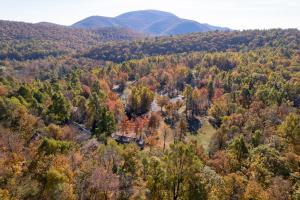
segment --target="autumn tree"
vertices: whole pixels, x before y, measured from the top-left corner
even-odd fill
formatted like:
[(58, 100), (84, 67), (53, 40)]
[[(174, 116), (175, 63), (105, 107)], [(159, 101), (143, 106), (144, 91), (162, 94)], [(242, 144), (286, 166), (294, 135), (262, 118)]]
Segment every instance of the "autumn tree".
[(240, 162), (247, 157), (248, 151), (248, 149), (245, 143), (244, 138), (243, 136), (237, 136), (236, 139), (235, 137), (229, 147), (231, 153), (234, 154), (234, 155), (238, 161), (239, 162)]
[(119, 186), (119, 179), (118, 175), (114, 173), (111, 169), (106, 170), (103, 166), (99, 166), (93, 171), (91, 176), (90, 179), (90, 184), (89, 189), (91, 190), (90, 194), (90, 198), (95, 199), (104, 199), (106, 200), (117, 197)]
[(300, 116), (294, 113), (291, 113), (291, 114), (287, 116), (285, 120), (281, 125), (279, 128), (279, 130), (282, 134), (287, 140), (290, 144), (292, 144), (296, 152), (300, 152)]
[(193, 108), (192, 95), (193, 89), (191, 85), (186, 85), (184, 92), (185, 100), (185, 114), (187, 119), (188, 117), (188, 113), (191, 109), (193, 112)]
[(134, 114), (135, 115), (141, 115), (149, 111), (152, 103), (154, 99), (154, 94), (149, 88), (145, 86), (139, 85), (140, 86), (136, 86), (131, 89), (131, 93), (129, 97), (128, 98), (127, 107), (129, 112)]
[(185, 118), (180, 118), (180, 119), (176, 126), (175, 134), (174, 138), (174, 142), (181, 141), (183, 141), (187, 133), (188, 129), (188, 125)]
[(245, 188), (247, 185), (247, 181), (245, 177), (237, 174), (236, 173), (232, 173), (223, 177), (223, 184), (221, 184), (213, 188), (211, 193), (210, 194), (210, 198), (213, 199), (220, 199), (224, 200), (231, 199), (243, 199), (244, 194), (245, 192)]
[(251, 101), (251, 95), (248, 89), (247, 88), (243, 88), (240, 94), (240, 100), (239, 98), (241, 105), (243, 105), (244, 107), (248, 107), (250, 105)]
[(201, 161), (195, 154), (194, 147), (191, 145), (185, 145), (182, 143), (178, 143), (178, 144), (170, 146), (170, 150), (166, 154), (165, 161), (166, 177), (165, 181), (166, 181), (165, 186), (167, 189), (169, 198), (176, 200), (183, 198), (194, 197), (205, 196), (205, 190), (204, 192), (202, 186), (197, 176), (201, 169), (202, 165)]
[(161, 118), (159, 114), (157, 113), (152, 113), (149, 119), (149, 122), (148, 127), (152, 130), (154, 130), (158, 128), (160, 124), (162, 119)]
[(10, 98), (1, 98), (0, 96), (0, 120), (3, 125), (21, 133), (24, 133), (23, 137), (24, 136), (28, 139), (32, 136), (33, 132), (36, 127), (38, 121), (36, 117), (30, 114), (27, 108), (18, 99), (14, 97)]
[(268, 199), (273, 200), (279, 200), (283, 199), (290, 200), (291, 198), (292, 185), (290, 181), (289, 180), (285, 180), (281, 177), (274, 177), (267, 191), (267, 193)]
[(259, 182), (263, 184), (269, 184), (271, 180), (270, 179), (271, 177), (280, 176), (287, 177), (290, 173), (290, 169), (288, 165), (285, 160), (281, 157), (279, 153), (276, 149), (268, 147), (265, 145), (261, 145), (251, 151), (249, 157), (250, 164), (250, 168), (252, 172), (252, 176)]
[(161, 161), (154, 159), (150, 160), (150, 165), (147, 186), (151, 192), (150, 194), (153, 199), (175, 199), (173, 200), (182, 199), (206, 199), (207, 194), (202, 183), (200, 178), (200, 174), (202, 167), (202, 163), (200, 159), (196, 156), (194, 147), (191, 145), (186, 145), (180, 142), (180, 143), (170, 146), (170, 150), (167, 151), (164, 157)]
[(168, 104), (169, 100), (168, 96), (159, 96), (157, 100), (157, 104), (160, 106), (161, 110), (162, 113), (163, 108)]
[(245, 193), (243, 199), (248, 200), (265, 200), (269, 199), (266, 192), (264, 190), (260, 184), (254, 181), (249, 181), (249, 183), (247, 185)]
[(150, 160), (149, 170), (149, 174), (147, 180), (147, 189), (148, 187), (151, 193), (150, 195), (152, 200), (157, 200), (166, 198), (166, 194), (164, 190), (162, 188), (166, 187), (165, 186), (164, 183), (164, 173), (162, 165), (160, 161), (155, 159), (151, 159), (153, 160)]

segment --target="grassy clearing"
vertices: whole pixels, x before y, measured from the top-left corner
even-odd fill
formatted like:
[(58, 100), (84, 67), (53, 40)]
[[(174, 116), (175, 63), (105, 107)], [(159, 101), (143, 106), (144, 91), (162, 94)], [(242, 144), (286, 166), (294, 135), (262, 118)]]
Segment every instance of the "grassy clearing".
[(216, 129), (209, 123), (207, 118), (202, 118), (201, 120), (203, 124), (201, 128), (199, 130), (197, 134), (188, 134), (187, 136), (188, 140), (196, 140), (198, 144), (202, 145), (206, 153), (207, 151), (208, 153), (209, 144), (212, 138), (216, 132)]
[[(205, 118), (201, 118), (201, 122), (204, 124), (202, 126), (199, 130), (197, 134), (188, 134), (186, 137), (187, 141), (196, 140), (198, 144), (202, 145), (206, 153), (208, 153), (210, 141), (216, 132), (216, 129), (209, 123), (207, 118), (203, 117)], [(174, 143), (174, 137), (173, 132), (176, 131), (171, 129), (162, 121), (156, 135), (150, 136), (151, 137), (155, 138), (157, 142), (153, 148), (157, 148), (162, 149), (163, 147), (163, 141), (164, 139), (163, 134), (165, 130), (165, 126), (167, 131), (166, 144), (166, 149), (168, 149), (170, 144)], [(149, 150), (151, 148), (148, 146), (146, 146), (145, 150)]]

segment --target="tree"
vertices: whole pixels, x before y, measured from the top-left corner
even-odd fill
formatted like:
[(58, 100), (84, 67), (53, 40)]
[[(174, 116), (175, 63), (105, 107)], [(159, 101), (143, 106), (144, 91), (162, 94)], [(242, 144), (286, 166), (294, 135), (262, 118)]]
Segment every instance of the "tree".
[(186, 108), (186, 115), (188, 115), (188, 111), (191, 111), (192, 116), (205, 113), (209, 105), (208, 98), (207, 99), (208, 94), (207, 89), (204, 88), (200, 89), (194, 88), (194, 89), (189, 85), (187, 85), (184, 92), (185, 96)]
[(294, 113), (291, 113), (291, 114), (287, 116), (285, 120), (281, 125), (279, 128), (280, 133), (285, 137), (290, 144), (292, 144), (296, 152), (300, 152), (300, 116)]
[(125, 111), (123, 102), (120, 99), (115, 93), (109, 92), (107, 103), (107, 108), (108, 106), (109, 111), (113, 113), (115, 118), (118, 122), (122, 121), (125, 115)]
[(193, 110), (192, 94), (193, 90), (193, 89), (191, 85), (186, 85), (184, 92), (185, 100), (185, 114), (187, 119), (188, 115), (188, 111)]
[(41, 159), (47, 159), (39, 162), (46, 162), (43, 164), (38, 163), (42, 168), (36, 169), (36, 173), (40, 175), (40, 182), (42, 185), (41, 191), (36, 198), (39, 199), (53, 200), (57, 199), (68, 200), (76, 200), (76, 195), (74, 189), (74, 173), (70, 165), (70, 160), (64, 155), (58, 155), (54, 158), (52, 154)]
[(163, 143), (164, 141), (163, 145), (163, 149), (165, 152), (166, 146), (166, 140), (168, 136), (168, 129), (167, 125), (164, 125), (163, 128)]
[(0, 96), (4, 96), (7, 95), (8, 91), (8, 90), (5, 86), (1, 85), (0, 86)]
[(166, 153), (164, 166), (165, 172), (165, 186), (168, 191), (168, 198), (175, 200), (185, 198), (198, 196), (199, 194), (198, 192), (202, 191), (201, 194), (204, 193), (202, 185), (197, 176), (198, 176), (200, 172), (202, 167), (202, 163), (200, 159), (196, 156), (194, 146), (190, 145), (185, 145), (181, 142), (175, 145), (170, 145), (170, 150)]
[(267, 191), (268, 195), (268, 199), (273, 200), (283, 200), (281, 199), (289, 200), (291, 199), (291, 195), (290, 195), (292, 190), (292, 186), (289, 180), (285, 180), (281, 177), (276, 177), (272, 179), (272, 182), (269, 187)]
[(106, 170), (103, 166), (100, 166), (93, 170), (92, 174), (90, 178), (90, 186), (91, 194), (90, 194), (92, 199), (102, 199), (106, 200), (111, 199), (113, 195), (117, 196), (119, 185), (119, 178), (116, 174), (115, 175), (111, 169)]
[(243, 197), (247, 183), (247, 181), (245, 177), (237, 174), (236, 173), (232, 173), (223, 177), (223, 184), (219, 185), (218, 185), (212, 189), (212, 193), (210, 195), (212, 199), (220, 199), (224, 200), (231, 199), (243, 199)]
[(179, 141), (183, 141), (188, 129), (188, 125), (185, 118), (180, 118), (179, 123), (178, 121), (177, 126), (175, 132), (176, 134), (174, 138), (174, 142), (176, 142), (176, 140)]
[(57, 140), (49, 138), (44, 138), (40, 146), (39, 147), (39, 152), (45, 154), (45, 155), (49, 155), (59, 153), (65, 153), (69, 151), (73, 146), (73, 143), (64, 141)]
[(163, 108), (168, 104), (169, 100), (168, 96), (159, 96), (157, 100), (157, 104), (160, 106), (161, 110), (162, 113)]
[(52, 103), (49, 107), (47, 112), (47, 116), (46, 116), (49, 120), (51, 122), (58, 124), (63, 124), (67, 122), (70, 118), (71, 112), (71, 107), (68, 100), (60, 93), (56, 93), (51, 97)]
[(248, 200), (265, 200), (269, 199), (266, 193), (260, 185), (260, 184), (254, 181), (249, 181), (249, 183), (247, 185), (245, 193), (243, 199)]
[(253, 146), (256, 147), (259, 145), (262, 139), (262, 131), (258, 130), (256, 130), (253, 134), (251, 140)]
[(0, 189), (0, 199), (7, 200), (11, 199), (10, 196), (9, 191), (5, 189)]
[(107, 107), (104, 103), (104, 97), (101, 97), (95, 93), (92, 94), (88, 107), (89, 113), (89, 120), (88, 120), (93, 134), (96, 135), (97, 139), (101, 141), (106, 141), (106, 138), (112, 134), (116, 129), (116, 122), (113, 114), (109, 111)]
[(79, 77), (79, 72), (74, 70), (75, 71), (70, 72), (72, 73), (68, 75), (69, 83), (69, 89), (71, 89), (71, 91), (75, 94), (73, 95), (77, 95), (81, 93), (82, 92), (82, 88), (81, 83)]
[(260, 184), (266, 185), (270, 183), (271, 182), (270, 178), (272, 177), (279, 176), (287, 177), (290, 173), (290, 169), (286, 161), (280, 155), (278, 151), (273, 148), (268, 147), (265, 145), (259, 145), (258, 147), (253, 149), (250, 153), (249, 160), (252, 177), (256, 179)]
[(160, 124), (162, 119), (161, 120), (161, 116), (157, 113), (151, 113), (151, 115), (149, 121), (148, 127), (152, 130), (154, 130), (158, 128)]
[(206, 189), (206, 185), (204, 184), (201, 176), (197, 175), (196, 176), (192, 176), (188, 181), (188, 186), (187, 199), (192, 200), (199, 200), (199, 199), (203, 200), (208, 199), (208, 193)]
[(30, 114), (26, 107), (20, 102), (20, 100), (15, 97), (9, 98), (5, 98), (0, 97), (0, 120), (2, 124), (6, 127), (8, 127), (15, 131), (25, 134), (23, 135), (26, 139), (30, 139), (33, 134), (34, 129), (35, 130), (38, 121), (36, 117)]
[(182, 103), (178, 101), (175, 103), (171, 103), (171, 101), (168, 105), (167, 103), (166, 109), (167, 117), (166, 115), (166, 120), (169, 125), (170, 125), (173, 129), (176, 123), (179, 119), (179, 113), (178, 111), (182, 105)]
[(251, 102), (251, 95), (248, 89), (247, 88), (243, 88), (240, 95), (240, 102), (243, 107), (248, 108)]
[(57, 140), (62, 140), (63, 138), (64, 133), (63, 133), (62, 129), (58, 126), (53, 124), (50, 124), (47, 128), (47, 130), (49, 134), (49, 136)]
[(132, 188), (134, 181), (138, 178), (137, 173), (138, 173), (139, 161), (140, 160), (137, 153), (139, 150), (137, 146), (133, 144), (129, 144), (122, 152), (122, 157), (123, 161), (118, 171), (118, 174), (120, 178), (120, 188), (119, 186), (120, 194), (120, 199), (128, 199), (132, 193)]
[(149, 174), (147, 180), (147, 187), (150, 191), (151, 199), (156, 200), (165, 199), (166, 197), (165, 191), (162, 189), (165, 187), (163, 166), (162, 165), (160, 161), (152, 158), (150, 161), (149, 172)]
[(19, 89), (17, 93), (21, 96), (29, 103), (31, 103), (33, 100), (32, 94), (32, 90), (27, 86), (26, 85), (22, 85)]
[(214, 88), (213, 83), (214, 82), (210, 81), (207, 86), (208, 94), (208, 98), (210, 102), (211, 102), (214, 95)]
[(230, 145), (229, 147), (230, 151), (234, 154), (238, 161), (241, 162), (242, 160), (242, 159), (246, 158), (248, 153), (248, 149), (245, 143), (244, 138), (243, 136), (239, 136), (235, 138), (234, 139)]
[(203, 88), (199, 89), (195, 88), (193, 91), (192, 95), (193, 109), (192, 114), (206, 114), (206, 112), (209, 106), (209, 102), (207, 96), (208, 94), (207, 89)]
[(154, 93), (147, 87), (140, 85), (138, 86), (136, 86), (131, 89), (131, 94), (129, 95), (127, 105), (128, 111), (134, 115), (141, 115), (149, 111), (152, 103), (154, 99)]
[(226, 96), (224, 95), (223, 97), (216, 101), (215, 101), (211, 107), (208, 112), (210, 116), (214, 117), (214, 118), (216, 121), (215, 125), (219, 127), (220, 126), (222, 122), (222, 118), (225, 116), (229, 116), (230, 115), (236, 111), (236, 105), (230, 102), (230, 97), (226, 95)]
[(70, 179), (70, 177), (69, 177), (61, 171), (56, 169), (49, 169), (46, 174), (46, 183), (45, 190), (43, 195), (45, 200), (46, 199), (53, 200), (57, 199), (66, 200), (74, 200), (77, 198), (74, 194)]
[(88, 111), (87, 105), (87, 101), (85, 97), (81, 96), (76, 96), (73, 100), (73, 106), (74, 106), (72, 114), (72, 120), (73, 120), (79, 123), (84, 123), (86, 121), (87, 115), (87, 109)]
[(196, 155), (195, 146), (191, 145), (186, 145), (180, 142), (174, 145), (171, 145), (169, 150), (166, 151), (164, 156), (162, 159), (154, 158), (150, 159), (147, 183), (147, 187), (150, 191), (151, 199), (171, 199), (175, 200), (180, 199), (206, 199), (207, 195), (207, 192), (201, 179), (202, 162)]

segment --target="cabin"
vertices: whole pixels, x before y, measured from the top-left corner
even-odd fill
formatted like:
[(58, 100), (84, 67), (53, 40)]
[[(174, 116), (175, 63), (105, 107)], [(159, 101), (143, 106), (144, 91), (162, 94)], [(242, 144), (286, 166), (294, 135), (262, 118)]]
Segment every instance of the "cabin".
[(176, 103), (178, 101), (183, 102), (184, 100), (184, 96), (183, 95), (179, 95), (177, 96), (176, 96), (170, 99), (171, 104), (172, 103)]
[(118, 92), (120, 88), (120, 85), (113, 85), (112, 89), (114, 92)]
[(136, 134), (132, 132), (128, 134), (124, 134), (120, 132), (116, 132), (111, 135), (111, 136), (114, 140), (120, 144), (124, 144), (135, 143), (142, 149), (144, 149), (145, 143), (143, 138), (141, 137), (136, 137)]

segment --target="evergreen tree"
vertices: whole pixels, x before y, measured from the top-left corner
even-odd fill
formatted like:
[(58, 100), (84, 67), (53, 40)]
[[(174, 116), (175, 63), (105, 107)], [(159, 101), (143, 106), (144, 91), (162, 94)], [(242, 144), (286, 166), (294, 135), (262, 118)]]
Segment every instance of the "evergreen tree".
[(92, 133), (96, 136), (98, 140), (105, 141), (107, 137), (111, 135), (116, 129), (116, 122), (113, 114), (109, 111), (107, 107), (104, 103), (105, 98), (104, 95), (100, 96), (95, 93), (92, 94), (88, 107), (89, 113), (89, 122), (91, 129)]
[(52, 103), (49, 107), (47, 113), (49, 121), (54, 123), (61, 124), (65, 123), (69, 120), (71, 112), (71, 108), (70, 104), (66, 98), (60, 93), (56, 93), (51, 97)]
[(208, 98), (210, 102), (211, 102), (214, 95), (214, 88), (213, 83), (211, 80), (208, 84), (207, 88), (208, 92)]

